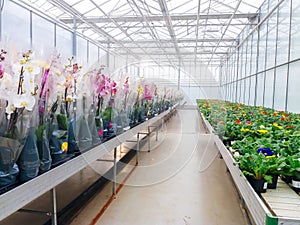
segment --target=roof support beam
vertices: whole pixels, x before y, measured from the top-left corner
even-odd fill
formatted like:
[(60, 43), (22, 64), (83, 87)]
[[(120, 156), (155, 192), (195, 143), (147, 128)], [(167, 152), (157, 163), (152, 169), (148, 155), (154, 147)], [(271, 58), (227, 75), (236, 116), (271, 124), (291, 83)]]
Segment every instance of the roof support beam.
[[(197, 26), (202, 27), (208, 26), (217, 27), (223, 27), (227, 25), (224, 23), (210, 23), (206, 24), (202, 23)], [(247, 25), (251, 26), (255, 26), (258, 24), (256, 23), (240, 22), (238, 23), (231, 23), (232, 26), (243, 26)], [(185, 24), (173, 24), (173, 27), (186, 27), (184, 28), (191, 27), (195, 27), (198, 25), (196, 24), (191, 24), (191, 23), (187, 25)], [(126, 28), (134, 28), (138, 29), (141, 28), (145, 28), (145, 26), (141, 25), (131, 25), (127, 26), (126, 24)], [(91, 28), (88, 26), (84, 26), (83, 24), (79, 27), (77, 28), (83, 29), (87, 29)], [(115, 27), (116, 26), (109, 25), (104, 27), (106, 28), (104, 29), (114, 29)], [(165, 26), (161, 25), (154, 25), (153, 28), (165, 28)]]
[(239, 0), (239, 1), (236, 6), (235, 9), (235, 10), (231, 16), (227, 23), (227, 25), (222, 34), (218, 42), (217, 41), (217, 45), (214, 49), (210, 59), (212, 59), (214, 55), (215, 54), (217, 49), (219, 45), (222, 41), (223, 37), (224, 37), (226, 32), (230, 25), (233, 19), (236, 14), (239, 7), (242, 1), (243, 0)]
[[(145, 45), (141, 46), (142, 48), (147, 49), (159, 49), (159, 47), (157, 46), (151, 45), (153, 46), (149, 45)], [(201, 48), (212, 48), (216, 47), (216, 45), (202, 45)], [(126, 45), (127, 48), (134, 49), (139, 49), (141, 48), (133, 45)], [(196, 47), (193, 45), (189, 45), (191, 46), (184, 46), (179, 48), (185, 49), (190, 48), (194, 49)], [(233, 46), (230, 45), (220, 45), (217, 47), (222, 48), (228, 48)], [(174, 46), (164, 46), (161, 48), (167, 49), (174, 48)], [(109, 48), (120, 49), (120, 46), (116, 45), (112, 46)]]
[[(145, 44), (153, 44), (157, 43), (157, 40), (135, 40), (134, 43)], [(211, 42), (215, 43), (216, 41), (218, 44), (219, 40), (220, 39), (211, 38), (208, 38), (204, 39), (198, 39), (197, 42)], [(178, 38), (177, 43), (194, 43), (197, 41), (194, 39), (179, 39)], [(234, 42), (237, 40), (235, 39), (229, 38), (225, 38), (220, 41), (222, 42)], [(172, 40), (170, 39), (160, 39), (160, 42), (163, 43), (172, 43)], [(120, 43), (125, 44), (132, 44), (132, 41), (118, 41), (116, 44)], [(105, 41), (99, 41), (99, 43), (108, 43)], [(113, 43), (113, 40), (110, 42)]]
[[(155, 44), (160, 48), (164, 50), (163, 46), (162, 48), (162, 43), (160, 41), (159, 35), (158, 35), (156, 30), (152, 28), (149, 22), (141, 10), (138, 6), (135, 0), (132, 0), (132, 2), (139, 12), (140, 14), (143, 18), (146, 24), (148, 29), (150, 32), (152, 36), (153, 40), (157, 40)], [(166, 57), (169, 61), (172, 66), (173, 62), (170, 60), (168, 55), (166, 53)], [(143, 47), (144, 49), (144, 46)]]
[[(108, 14), (107, 14), (98, 6), (97, 5), (93, 0), (90, 0), (93, 5), (94, 3), (94, 6), (100, 10), (108, 19), (116, 25), (116, 27), (117, 27), (130, 39), (132, 43), (134, 43), (147, 55), (155, 62), (158, 63), (154, 58), (151, 57), (153, 56), (148, 55), (146, 51), (142, 48), (140, 47), (138, 43), (135, 43), (135, 42), (132, 38), (122, 26), (120, 26), (118, 22), (111, 18), (110, 18)], [(122, 44), (120, 45), (124, 47), (124, 45)], [(134, 55), (138, 55), (136, 54), (134, 53)], [(118, 43), (120, 43), (119, 41)]]
[(168, 29), (170, 36), (175, 48), (177, 56), (179, 60), (179, 66), (180, 68), (181, 60), (181, 56), (177, 41), (177, 40), (173, 27), (172, 20), (170, 16), (169, 11), (167, 7), (166, 1), (164, 0), (158, 0), (162, 13)]
[[(109, 17), (111, 18), (103, 17), (85, 17), (85, 21), (91, 22), (94, 23), (108, 23), (112, 20), (119, 23), (126, 22), (143, 22), (146, 17), (146, 20), (150, 22), (159, 21), (164, 21), (164, 16), (159, 16), (133, 17), (127, 16), (129, 17)], [(184, 14), (180, 15), (169, 15), (171, 20), (174, 21), (178, 21), (197, 20), (197, 15), (199, 19), (199, 20), (218, 19), (229, 19), (231, 18), (233, 14), (210, 14), (208, 15), (204, 14), (200, 15), (194, 14)], [(251, 19), (255, 18), (259, 14), (255, 13), (241, 13), (237, 14), (234, 14), (233, 18), (231, 19)], [(65, 18), (67, 19), (61, 19), (62, 22), (67, 23), (72, 23), (72, 19)]]
[[(140, 56), (143, 55), (148, 55), (148, 54), (153, 56), (154, 55), (163, 55), (167, 54), (163, 52), (152, 52), (146, 53), (140, 52), (136, 52), (136, 54)], [(207, 52), (203, 51), (205, 52), (198, 52), (195, 54), (200, 55), (211, 55), (212, 53), (211, 51)], [(194, 55), (194, 52), (182, 52), (179, 54), (184, 55)], [(227, 54), (229, 53), (227, 52), (214, 52), (215, 55), (222, 54), (222, 55)], [(170, 56), (171, 55), (177, 55), (177, 53), (175, 52), (170, 52), (166, 53)], [(126, 55), (129, 53), (124, 52), (120, 52), (118, 54), (122, 55)]]
[[(104, 42), (102, 42), (106, 44), (110, 42), (121, 44), (120, 45), (123, 47), (131, 54), (135, 56), (136, 59), (140, 59), (135, 53), (131, 51), (131, 49), (126, 48), (124, 45), (110, 35), (102, 29), (93, 23), (91, 22), (86, 21), (84, 16), (79, 12), (73, 8), (68, 5), (64, 0), (49, 0), (52, 4), (68, 12), (73, 15), (73, 17), (77, 19), (76, 22), (79, 23), (85, 23), (91, 27), (95, 32), (100, 34), (104, 36), (104, 37), (108, 39)], [(72, 23), (74, 22), (72, 18)]]
[(196, 45), (194, 50), (195, 56), (194, 54), (195, 59), (195, 63), (197, 59), (198, 44), (199, 32), (199, 23), (200, 19), (199, 21), (200, 16), (199, 18), (200, 12), (201, 0), (198, 0), (198, 8), (197, 13), (198, 11), (197, 15), (196, 30)]

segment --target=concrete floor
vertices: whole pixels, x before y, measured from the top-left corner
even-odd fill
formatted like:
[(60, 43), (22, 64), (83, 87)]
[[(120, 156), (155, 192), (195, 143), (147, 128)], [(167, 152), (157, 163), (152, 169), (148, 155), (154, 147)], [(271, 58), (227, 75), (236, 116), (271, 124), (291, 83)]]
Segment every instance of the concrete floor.
[[(242, 225), (247, 224), (239, 205), (239, 200), (236, 191), (222, 159), (219, 158), (217, 150), (212, 141), (210, 135), (205, 134), (199, 122), (199, 115), (195, 108), (187, 107), (178, 110), (178, 114), (171, 119), (159, 132), (158, 141), (156, 141), (154, 135), (150, 138), (151, 152), (147, 152), (147, 145), (142, 148), (139, 157), (139, 163), (136, 167), (134, 158), (117, 176), (117, 194), (112, 197), (112, 185), (108, 184), (87, 206), (83, 208), (71, 224), (76, 225), (128, 225), (204, 225)], [(88, 167), (68, 179), (57, 187), (57, 194), (58, 210), (62, 208), (90, 185), (113, 164), (96, 161)], [(37, 214), (17, 212), (0, 223), (2, 225), (14, 225), (19, 224), (42, 225), (50, 218), (44, 214)], [(27, 209), (51, 211), (51, 193), (46, 193), (25, 207)], [(118, 150), (118, 156), (123, 155), (133, 145), (125, 142)], [(107, 154), (104, 158), (112, 159), (112, 152)]]
[(211, 140), (211, 136), (204, 133), (200, 125), (198, 113), (195, 109), (188, 108), (179, 110), (177, 115), (166, 125), (160, 134), (158, 142), (151, 138), (151, 152), (144, 150), (140, 154), (138, 167), (134, 167), (135, 159), (118, 176), (118, 182), (122, 184), (119, 188), (117, 195), (110, 200), (111, 190), (110, 185), (84, 208), (71, 225), (105, 225), (109, 224), (118, 225), (168, 225), (240, 225), (247, 224), (239, 205), (239, 200), (235, 189), (222, 159), (218, 158), (218, 152)]

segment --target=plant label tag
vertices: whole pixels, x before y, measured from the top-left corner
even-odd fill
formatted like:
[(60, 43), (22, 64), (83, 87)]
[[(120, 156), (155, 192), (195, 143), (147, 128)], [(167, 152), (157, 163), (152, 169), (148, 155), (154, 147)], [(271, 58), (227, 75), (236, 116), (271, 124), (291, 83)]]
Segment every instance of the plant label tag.
[(292, 186), (296, 188), (300, 188), (300, 181), (298, 181), (292, 180)]
[(265, 182), (263, 188), (263, 189), (267, 189), (267, 184), (269, 183)]

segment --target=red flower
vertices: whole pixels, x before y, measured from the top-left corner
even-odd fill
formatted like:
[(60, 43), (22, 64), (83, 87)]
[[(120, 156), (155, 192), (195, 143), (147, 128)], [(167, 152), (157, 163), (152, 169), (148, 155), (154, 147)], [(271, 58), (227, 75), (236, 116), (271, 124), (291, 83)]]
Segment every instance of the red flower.
[(101, 128), (99, 131), (98, 129), (98, 134), (99, 136), (103, 136), (103, 130)]
[(0, 63), (0, 79), (2, 79), (4, 74), (4, 69), (2, 65)]
[(294, 128), (295, 127), (291, 125), (289, 126), (286, 127), (290, 129)]
[(283, 121), (286, 119), (283, 117), (281, 117), (280, 120)]
[(219, 123), (224, 125), (226, 123), (224, 121), (220, 121)]
[(108, 122), (107, 128), (109, 129), (112, 128), (112, 122)]
[(269, 114), (265, 111), (262, 111), (261, 114), (265, 115)]
[(284, 116), (287, 117), (290, 115), (286, 113), (285, 112)]
[(238, 124), (241, 122), (238, 118), (236, 121), (237, 125)]

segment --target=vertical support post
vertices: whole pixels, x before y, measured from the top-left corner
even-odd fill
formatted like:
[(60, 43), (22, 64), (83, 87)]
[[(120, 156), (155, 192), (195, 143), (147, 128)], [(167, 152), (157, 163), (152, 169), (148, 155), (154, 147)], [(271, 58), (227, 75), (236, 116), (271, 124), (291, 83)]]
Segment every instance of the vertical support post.
[(151, 131), (151, 129), (149, 125), (148, 128), (148, 152), (150, 152), (150, 147), (151, 149), (150, 145)]
[(52, 225), (58, 225), (57, 220), (57, 208), (56, 193), (56, 189), (55, 187), (51, 190), (52, 196)]
[(30, 37), (30, 47), (32, 50), (33, 46), (33, 27), (32, 22), (33, 24), (32, 17), (32, 11), (30, 11), (30, 31), (29, 29), (30, 35), (29, 33)]
[(137, 145), (136, 160), (136, 165), (138, 165), (139, 157), (140, 143), (139, 137), (139, 133), (137, 133)]
[(106, 61), (108, 61), (106, 63), (108, 64), (106, 65), (108, 69), (110, 66), (110, 61), (109, 63), (110, 59), (110, 43), (108, 40), (107, 47)]
[(4, 0), (0, 0), (0, 43), (2, 39), (2, 13), (4, 5)]
[(89, 58), (89, 45), (90, 43), (88, 39), (87, 41), (87, 61), (88, 63), (90, 59)]
[(125, 69), (126, 75), (129, 71), (128, 70), (128, 54), (126, 54), (126, 65)]
[(77, 55), (77, 51), (76, 44), (77, 42), (76, 38), (77, 40), (76, 35), (76, 28), (77, 30), (76, 25), (76, 19), (74, 15), (73, 20), (73, 30), (74, 28), (73, 32), (73, 36), (72, 39), (73, 37), (72, 44), (72, 52), (73, 56), (76, 56)]
[(181, 77), (179, 76), (181, 76), (180, 71), (181, 73), (181, 68), (179, 63), (178, 72), (178, 85), (177, 89), (180, 90), (180, 81)]
[(113, 171), (113, 183), (112, 192), (114, 196), (116, 193), (116, 183), (117, 167), (116, 161), (117, 151), (117, 147), (115, 147), (114, 150), (114, 155), (113, 164), (114, 162)]
[(57, 26), (55, 22), (54, 24), (54, 46), (56, 49), (57, 45)]
[[(291, 52), (292, 30), (292, 17), (294, 13), (293, 12), (293, 4), (291, 0), (290, 5), (290, 13), (289, 30), (289, 40), (288, 57), (288, 62), (292, 61), (291, 60)], [(288, 63), (287, 68), (287, 78), (286, 85), (285, 102), (285, 111), (289, 110), (288, 109), (289, 91), (290, 79), (289, 81), (290, 67), (290, 63)]]

